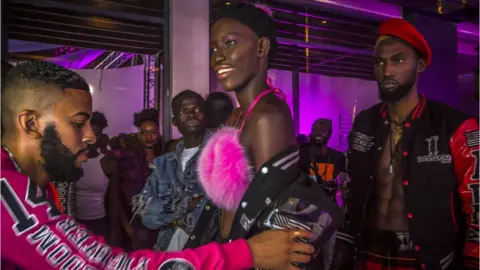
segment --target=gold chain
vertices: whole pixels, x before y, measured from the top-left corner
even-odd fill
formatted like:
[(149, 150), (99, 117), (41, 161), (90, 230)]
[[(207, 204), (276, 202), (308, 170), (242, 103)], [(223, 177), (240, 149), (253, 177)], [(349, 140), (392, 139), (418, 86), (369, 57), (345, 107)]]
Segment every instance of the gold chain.
[(394, 145), (398, 145), (396, 144), (402, 139), (403, 133), (403, 127), (400, 125), (395, 125), (394, 128), (392, 136), (393, 136), (393, 141)]

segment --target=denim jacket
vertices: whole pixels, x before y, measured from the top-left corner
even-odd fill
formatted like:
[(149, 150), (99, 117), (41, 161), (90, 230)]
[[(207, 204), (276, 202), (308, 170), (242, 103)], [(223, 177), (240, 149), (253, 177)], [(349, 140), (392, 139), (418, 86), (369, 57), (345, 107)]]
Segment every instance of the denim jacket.
[[(203, 208), (202, 205), (206, 200), (201, 201), (199, 207), (195, 208), (192, 212), (187, 213), (188, 206), (193, 198), (203, 196), (204, 192), (201, 186), (197, 181), (198, 177), (196, 172), (197, 162), (202, 147), (206, 142), (210, 136), (210, 132), (206, 131), (204, 138), (199, 150), (187, 163), (184, 172), (182, 168), (181, 156), (184, 149), (184, 143), (182, 140), (176, 147), (176, 152), (168, 153), (156, 158), (152, 163), (153, 171), (143, 189), (133, 200), (134, 215), (141, 214), (143, 224), (150, 229), (159, 230), (156, 247), (155, 248), (159, 250), (166, 250), (177, 227), (181, 228), (189, 235), (195, 226)], [(176, 223), (172, 226), (172, 222)]]

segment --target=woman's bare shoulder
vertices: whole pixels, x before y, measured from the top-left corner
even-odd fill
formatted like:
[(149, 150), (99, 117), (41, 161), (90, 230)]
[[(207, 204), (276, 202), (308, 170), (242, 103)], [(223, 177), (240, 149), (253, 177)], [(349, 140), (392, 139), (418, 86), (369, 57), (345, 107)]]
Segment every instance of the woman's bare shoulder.
[(289, 106), (286, 102), (274, 96), (271, 96), (260, 102), (255, 110), (255, 118), (257, 118), (257, 121), (262, 119), (267, 120), (269, 119), (274, 120), (284, 121), (288, 125), (293, 120)]

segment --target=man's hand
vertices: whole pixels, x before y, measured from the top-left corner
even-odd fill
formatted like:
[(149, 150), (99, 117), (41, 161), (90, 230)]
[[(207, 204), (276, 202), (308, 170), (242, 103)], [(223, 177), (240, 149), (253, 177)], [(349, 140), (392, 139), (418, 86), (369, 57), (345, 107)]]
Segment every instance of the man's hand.
[(311, 233), (304, 231), (282, 230), (269, 230), (256, 235), (247, 240), (249, 246), (252, 254), (253, 262), (253, 267), (265, 269), (276, 269), (281, 270), (300, 269), (291, 264), (292, 262), (303, 263), (307, 263), (311, 260), (311, 256), (314, 252), (313, 246), (296, 241), (297, 238), (302, 238), (311, 239)]

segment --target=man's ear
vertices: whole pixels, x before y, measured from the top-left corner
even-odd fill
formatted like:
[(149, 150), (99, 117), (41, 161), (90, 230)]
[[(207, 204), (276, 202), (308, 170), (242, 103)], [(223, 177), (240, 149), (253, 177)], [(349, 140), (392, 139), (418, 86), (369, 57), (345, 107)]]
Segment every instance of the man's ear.
[(421, 73), (421, 72), (425, 71), (426, 67), (425, 60), (423, 58), (419, 58), (418, 60), (417, 67), (417, 72)]
[(270, 41), (269, 39), (264, 37), (265, 38), (260, 38), (257, 43), (257, 56), (259, 57), (263, 57), (268, 55), (271, 47)]
[(173, 126), (177, 127), (177, 123), (178, 124), (175, 118), (176, 117), (172, 117), (171, 119)]
[(36, 139), (40, 138), (42, 135), (40, 130), (39, 115), (36, 111), (30, 110), (25, 110), (20, 112), (17, 116), (17, 123), (20, 127), (22, 132), (26, 134), (30, 137)]

